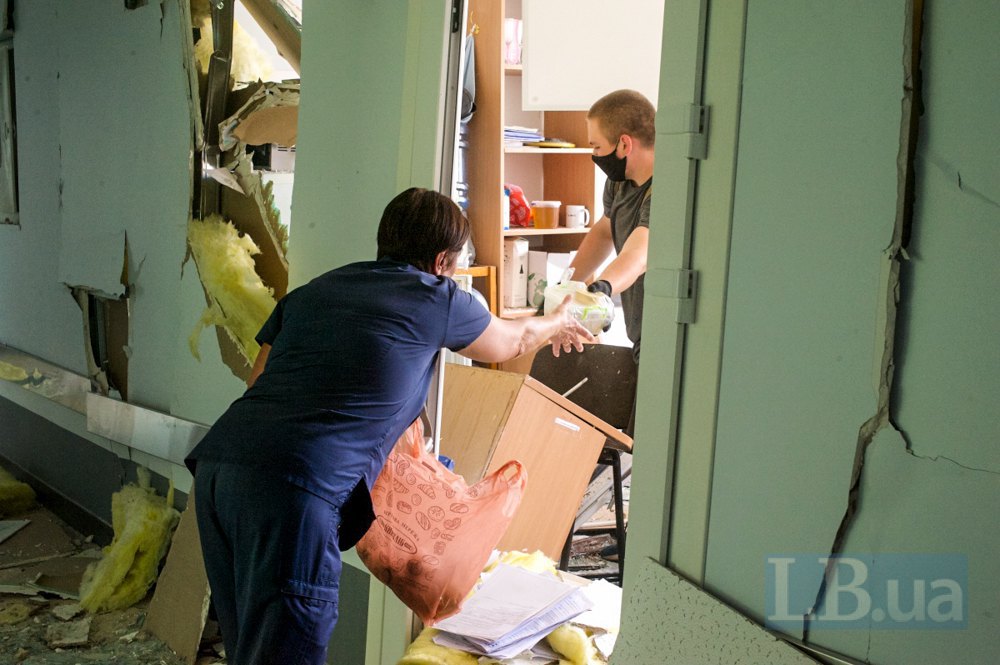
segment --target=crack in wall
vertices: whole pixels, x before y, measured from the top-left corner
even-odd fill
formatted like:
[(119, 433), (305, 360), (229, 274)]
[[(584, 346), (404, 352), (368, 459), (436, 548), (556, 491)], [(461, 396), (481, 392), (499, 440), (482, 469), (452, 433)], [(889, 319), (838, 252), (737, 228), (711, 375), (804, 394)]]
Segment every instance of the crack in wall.
[(979, 189), (971, 185), (967, 179), (963, 179), (962, 175), (958, 168), (942, 156), (936, 153), (928, 151), (923, 156), (925, 163), (938, 169), (945, 177), (956, 181), (958, 189), (964, 193), (992, 207), (1000, 207), (1000, 202)]
[[(862, 474), (868, 448), (880, 430), (889, 427), (906, 437), (891, 420), (889, 406), (895, 363), (896, 326), (900, 296), (900, 265), (907, 257), (906, 251), (913, 222), (914, 182), (914, 164), (919, 124), (920, 100), (919, 66), (923, 0), (906, 0), (903, 39), (903, 93), (901, 101), (900, 143), (897, 155), (897, 199), (895, 219), (891, 241), (883, 251), (883, 264), (881, 273), (882, 305), (878, 318), (877, 333), (883, 342), (879, 366), (876, 412), (859, 429), (845, 512), (830, 548), (830, 556), (812, 608), (803, 618), (803, 641), (808, 643), (811, 618), (819, 614), (823, 606), (828, 582), (835, 573), (837, 565), (835, 557), (840, 554), (858, 511)], [(871, 646), (871, 631), (868, 632), (867, 662)]]
[(970, 466), (961, 463), (949, 457), (942, 455), (919, 455), (908, 449), (906, 452), (915, 458), (927, 461), (936, 462), (942, 460), (952, 463), (956, 466), (966, 470), (1000, 476), (1000, 471)]

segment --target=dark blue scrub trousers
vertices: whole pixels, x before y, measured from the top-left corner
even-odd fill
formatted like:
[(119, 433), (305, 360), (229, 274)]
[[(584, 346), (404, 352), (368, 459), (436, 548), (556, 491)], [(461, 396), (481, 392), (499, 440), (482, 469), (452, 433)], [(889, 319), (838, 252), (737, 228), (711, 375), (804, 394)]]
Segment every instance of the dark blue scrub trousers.
[(340, 518), (340, 508), (269, 474), (267, 470), (199, 459), (195, 476), (195, 503), (203, 556), (229, 665), (323, 665), (329, 640), (338, 616), (338, 593), (341, 563), (337, 534)]

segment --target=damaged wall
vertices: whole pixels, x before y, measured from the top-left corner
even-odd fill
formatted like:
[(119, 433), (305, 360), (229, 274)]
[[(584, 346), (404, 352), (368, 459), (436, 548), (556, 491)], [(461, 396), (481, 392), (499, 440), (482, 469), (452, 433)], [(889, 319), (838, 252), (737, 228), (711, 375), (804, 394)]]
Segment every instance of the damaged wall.
[[(201, 363), (193, 358), (186, 342), (206, 304), (193, 264), (182, 270), (191, 195), (191, 157), (193, 129), (190, 77), (190, 31), (186, 6), (182, 0), (164, 0), (127, 11), (121, 3), (64, 3), (52, 0), (16, 3), (14, 40), (21, 225), (0, 227), (0, 343), (86, 376), (82, 315), (66, 284), (82, 285), (111, 294), (121, 293), (127, 238), (130, 321), (128, 340), (130, 401), (187, 419), (210, 423), (243, 387), (221, 361), (215, 340), (204, 340)], [(13, 402), (3, 413), (21, 420), (0, 431), (0, 454), (94, 515), (107, 520), (110, 506), (106, 486), (119, 485), (134, 467), (120, 457), (149, 465), (166, 477), (182, 477), (175, 466), (88, 433), (83, 414), (27, 394), (13, 383), (0, 382), (0, 398)], [(60, 457), (87, 460), (88, 474), (69, 474), (50, 467)], [(67, 435), (48, 440), (33, 423), (39, 416), (65, 429)]]
[[(996, 401), (1000, 390), (1000, 354), (995, 339), (1000, 306), (992, 295), (1000, 286), (1000, 272), (993, 251), (1000, 240), (996, 183), (1000, 146), (993, 128), (1000, 109), (991, 82), (998, 65), (996, 7), (984, 2), (928, 5), (923, 18), (923, 109), (916, 151), (914, 208), (909, 260), (902, 256), (898, 318), (887, 303), (884, 266), (897, 215), (897, 157), (901, 152), (908, 3), (791, 3), (767, 1), (748, 3), (739, 145), (705, 580), (706, 588), (762, 622), (765, 614), (765, 555), (830, 552), (846, 512), (856, 451), (863, 450), (856, 514), (846, 522), (841, 552), (961, 553), (968, 555), (969, 625), (967, 630), (808, 630), (808, 641), (857, 658), (883, 663), (991, 662), (1000, 643), (995, 630), (1000, 584), (995, 517), (1000, 507)], [(878, 415), (883, 318), (887, 315), (896, 373), (889, 413), (868, 447), (859, 447), (864, 424)]]
[(881, 253), (891, 238), (895, 215), (896, 171), (900, 117), (903, 3), (879, 3), (862, 11), (852, 4), (756, 2), (748, 7), (739, 145), (712, 500), (705, 581), (708, 587), (759, 617), (764, 597), (764, 556), (772, 553), (826, 551), (843, 515), (859, 428), (876, 410), (873, 370)]
[(812, 640), (878, 663), (995, 663), (1000, 641), (996, 629), (1000, 606), (1000, 538), (996, 526), (1000, 505), (1000, 450), (995, 442), (1000, 431), (1000, 350), (996, 338), (1000, 316), (1000, 265), (994, 253), (1000, 245), (1000, 142), (994, 129), (1000, 113), (1000, 99), (983, 91), (995, 90), (995, 74), (1000, 68), (1000, 53), (994, 36), (1000, 25), (1000, 11), (990, 3), (966, 0), (952, 4), (925, 3), (921, 57), (923, 111), (914, 161), (916, 190), (908, 260), (902, 263), (895, 377), (890, 414), (898, 431), (882, 430), (867, 452), (861, 480), (860, 506), (844, 545), (845, 552), (956, 552), (968, 555), (969, 585), (969, 628), (958, 631), (876, 631), (856, 636), (843, 631), (814, 632)]
[(177, 279), (185, 251), (185, 235), (191, 188), (190, 155), (192, 133), (188, 81), (181, 46), (186, 31), (179, 1), (156, 3), (131, 11), (110, 3), (60, 3), (57, 12), (60, 130), (62, 189), (62, 240), (58, 277), (62, 281), (120, 295), (126, 236), (128, 245), (128, 280), (131, 284), (130, 399), (151, 408), (166, 410), (171, 403), (173, 357), (164, 351), (172, 346), (178, 314)]

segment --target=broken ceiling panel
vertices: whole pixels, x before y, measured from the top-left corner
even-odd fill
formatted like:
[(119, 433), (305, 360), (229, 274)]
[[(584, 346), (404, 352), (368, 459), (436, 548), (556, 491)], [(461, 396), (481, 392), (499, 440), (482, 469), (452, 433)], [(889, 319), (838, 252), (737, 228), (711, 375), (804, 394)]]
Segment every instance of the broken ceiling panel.
[(302, 31), (302, 11), (300, 2), (294, 3), (287, 0), (242, 0), (243, 5), (254, 20), (273, 43), (279, 53), (296, 72), (300, 72)]
[(817, 662), (779, 639), (709, 594), (649, 558), (629, 563), (639, 567), (635, 582), (624, 599), (622, 629), (611, 662), (635, 665), (755, 665), (803, 665)]

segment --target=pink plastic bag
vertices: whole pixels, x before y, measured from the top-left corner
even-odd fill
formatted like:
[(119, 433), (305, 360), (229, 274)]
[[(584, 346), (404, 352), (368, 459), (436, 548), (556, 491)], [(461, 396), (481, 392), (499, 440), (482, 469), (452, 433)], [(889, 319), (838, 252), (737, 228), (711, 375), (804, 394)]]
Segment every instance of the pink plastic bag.
[(533, 214), (529, 204), (522, 189), (518, 186), (510, 184), (505, 184), (504, 188), (509, 190), (510, 194), (510, 212), (509, 223), (510, 227), (529, 227)]
[(391, 453), (371, 492), (376, 519), (367, 533), (356, 545), (358, 554), (368, 569), (387, 586), (427, 625), (456, 613), (476, 582), (493, 549), (511, 522), (525, 490), (528, 473), (518, 461), (512, 461), (469, 488), (464, 478), (449, 471), (432, 455), (424, 452), (422, 423), (418, 419), (402, 435)]

